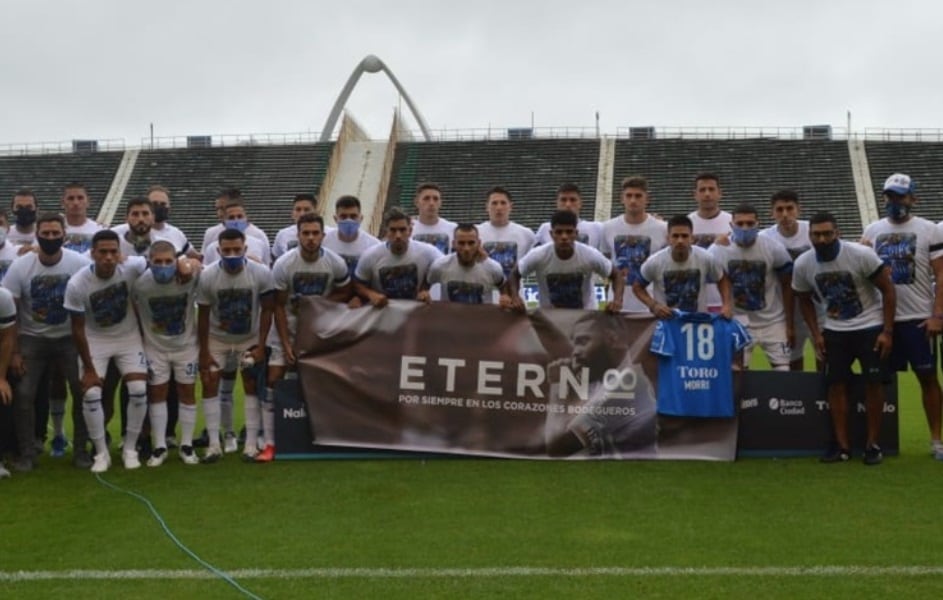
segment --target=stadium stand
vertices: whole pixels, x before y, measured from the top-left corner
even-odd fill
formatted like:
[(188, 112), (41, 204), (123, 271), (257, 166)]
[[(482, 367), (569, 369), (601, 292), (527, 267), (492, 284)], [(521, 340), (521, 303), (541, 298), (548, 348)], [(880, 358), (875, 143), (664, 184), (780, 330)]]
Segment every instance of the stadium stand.
[(943, 143), (935, 142), (906, 142), (874, 141), (865, 144), (878, 212), (883, 216), (882, 188), (884, 182), (891, 173), (899, 172), (909, 174), (917, 184), (916, 195), (921, 201), (916, 208), (916, 214), (935, 222), (943, 220), (943, 205), (938, 201), (943, 195)]
[(25, 187), (32, 188), (38, 198), (40, 211), (49, 210), (56, 211), (61, 210), (61, 197), (64, 185), (72, 180), (87, 184), (90, 198), (89, 214), (94, 218), (110, 188), (123, 153), (119, 152), (70, 153), (24, 156), (12, 156), (0, 157), (0, 189), (3, 195), (0, 205), (8, 211), (16, 190)]
[(582, 218), (593, 219), (600, 142), (594, 139), (537, 139), (466, 142), (403, 142), (397, 145), (386, 207), (400, 206), (412, 214), (415, 188), (418, 183), (428, 181), (438, 183), (443, 189), (442, 216), (452, 221), (477, 223), (486, 220), (485, 195), (488, 189), (496, 185), (505, 186), (514, 196), (513, 220), (535, 230), (554, 210), (555, 189), (563, 182), (575, 182), (583, 191)]
[(741, 202), (753, 203), (759, 211), (763, 226), (771, 224), (768, 209), (769, 198), (774, 191), (785, 188), (795, 189), (800, 195), (803, 215), (807, 218), (819, 210), (830, 210), (836, 215), (841, 231), (855, 240), (862, 232), (847, 144), (843, 141), (752, 139), (735, 140), (621, 139), (616, 142), (612, 213), (621, 213), (620, 184), (623, 177), (642, 174), (648, 179), (651, 198), (650, 211), (666, 216), (689, 213), (696, 207), (692, 196), (695, 175), (700, 171), (711, 171), (720, 177), (723, 194), (722, 207), (728, 211)]
[[(221, 188), (236, 187), (243, 191), (250, 220), (273, 237), (277, 231), (290, 223), (291, 200), (298, 193), (315, 193), (322, 180), (333, 143), (262, 146), (242, 146), (141, 151), (126, 191), (126, 198), (143, 194), (149, 185), (158, 184), (168, 187), (172, 194), (171, 222), (182, 229), (194, 245), (200, 245), (205, 228), (215, 223), (213, 201)], [(122, 206), (116, 214), (115, 222), (122, 221), (124, 213)]]

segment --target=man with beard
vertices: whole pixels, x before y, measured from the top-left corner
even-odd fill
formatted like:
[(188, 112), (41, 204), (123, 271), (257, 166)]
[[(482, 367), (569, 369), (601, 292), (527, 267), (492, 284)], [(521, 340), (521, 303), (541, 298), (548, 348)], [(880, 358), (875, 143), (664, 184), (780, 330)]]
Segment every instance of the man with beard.
[[(654, 391), (641, 365), (634, 361), (624, 329), (624, 323), (620, 317), (588, 313), (577, 319), (571, 332), (572, 353), (570, 357), (551, 363), (548, 375), (551, 383), (550, 404), (565, 407), (562, 411), (548, 410), (545, 432), (548, 455), (567, 456), (579, 453), (591, 456), (604, 456), (650, 458), (656, 454), (657, 424)], [(587, 393), (583, 393), (571, 382), (588, 380)]]
[(511, 308), (512, 304), (508, 291), (508, 286), (501, 265), (490, 258), (482, 259), (481, 244), (476, 227), (468, 223), (456, 226), (453, 236), (453, 253), (439, 258), (431, 265), (427, 279), (430, 285), (441, 284), (442, 288), (441, 301), (469, 304), (492, 304), (494, 292), (501, 290), (499, 305), (505, 308)]
[(15, 194), (11, 203), (12, 221), (14, 226), (9, 229), (7, 236), (7, 241), (16, 245), (25, 246), (33, 246), (36, 242), (36, 224), (38, 205), (38, 200), (34, 192), (28, 188), (21, 188)]
[(170, 223), (171, 206), (170, 193), (169, 189), (161, 185), (152, 185), (147, 189), (146, 197), (151, 203), (153, 218), (150, 234), (152, 242), (163, 240), (169, 241), (173, 246), (178, 256), (184, 254), (191, 257), (195, 257), (196, 253), (190, 245), (186, 236), (180, 229)]

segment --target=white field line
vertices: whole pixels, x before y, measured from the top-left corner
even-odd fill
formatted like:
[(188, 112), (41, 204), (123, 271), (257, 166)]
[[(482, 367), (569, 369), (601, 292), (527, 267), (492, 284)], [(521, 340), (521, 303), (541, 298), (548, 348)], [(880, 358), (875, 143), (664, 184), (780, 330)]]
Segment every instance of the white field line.
[[(478, 578), (531, 577), (651, 577), (682, 576), (705, 577), (747, 576), (804, 577), (838, 577), (859, 576), (882, 577), (918, 577), (943, 575), (943, 566), (836, 566), (791, 567), (785, 566), (753, 567), (596, 567), (574, 568), (533, 567), (453, 568), (318, 568), (296, 569), (239, 569), (226, 573), (234, 579), (327, 579), (350, 578), (374, 579), (405, 578), (452, 578), (457, 577)], [(81, 570), (52, 571), (0, 571), (0, 582), (22, 582), (56, 580), (110, 580), (211, 579), (219, 576), (208, 571), (191, 569), (169, 570), (146, 569), (142, 570)]]

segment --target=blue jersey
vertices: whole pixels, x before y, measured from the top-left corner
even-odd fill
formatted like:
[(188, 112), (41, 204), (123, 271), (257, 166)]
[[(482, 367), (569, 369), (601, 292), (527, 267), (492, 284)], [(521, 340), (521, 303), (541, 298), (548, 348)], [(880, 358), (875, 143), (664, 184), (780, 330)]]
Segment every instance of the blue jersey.
[(676, 311), (674, 319), (658, 321), (650, 346), (651, 351), (659, 357), (657, 396), (658, 412), (666, 415), (697, 417), (733, 417), (734, 413), (731, 365), (735, 354), (750, 342), (749, 333), (737, 320), (727, 320), (719, 315), (703, 313), (688, 313)]

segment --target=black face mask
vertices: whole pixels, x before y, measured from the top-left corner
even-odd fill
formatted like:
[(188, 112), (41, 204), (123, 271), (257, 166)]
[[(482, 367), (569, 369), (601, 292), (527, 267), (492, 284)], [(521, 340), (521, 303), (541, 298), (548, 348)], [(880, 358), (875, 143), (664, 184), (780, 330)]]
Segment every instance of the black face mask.
[(37, 242), (42, 252), (48, 255), (54, 255), (62, 248), (64, 241), (63, 237), (50, 239), (44, 238), (38, 238)]
[(20, 207), (14, 211), (16, 225), (22, 227), (28, 227), (34, 224), (36, 220), (36, 210), (24, 207)]
[(835, 259), (838, 255), (840, 248), (840, 239), (834, 239), (833, 241), (825, 243), (815, 244), (813, 245), (817, 260), (820, 262), (829, 262)]
[(167, 221), (169, 217), (169, 207), (165, 205), (155, 204), (153, 206), (153, 210), (154, 218), (155, 222), (161, 223)]

